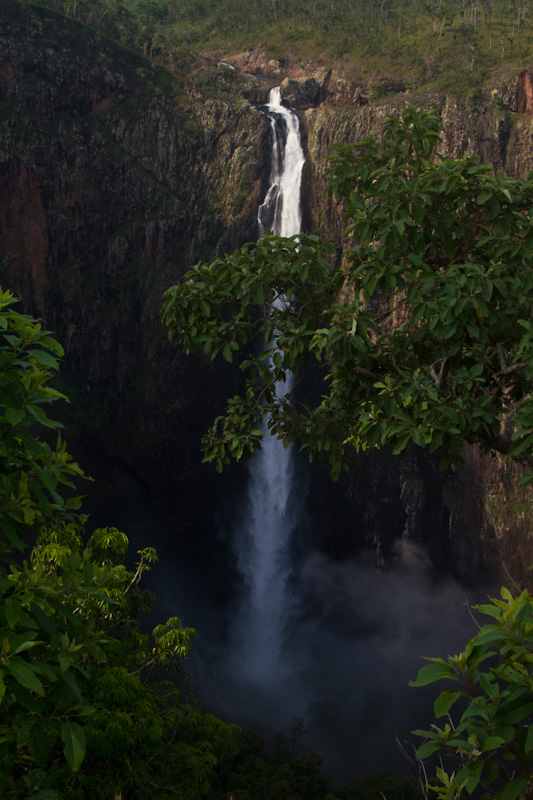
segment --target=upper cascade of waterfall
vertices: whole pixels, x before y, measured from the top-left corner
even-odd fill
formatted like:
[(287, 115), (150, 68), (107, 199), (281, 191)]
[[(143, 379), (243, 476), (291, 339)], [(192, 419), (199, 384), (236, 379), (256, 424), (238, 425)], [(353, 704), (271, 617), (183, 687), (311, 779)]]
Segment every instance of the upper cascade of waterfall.
[(280, 87), (276, 87), (271, 90), (267, 107), (271, 115), (272, 136), (273, 140), (270, 186), (264, 201), (258, 212), (258, 218), (260, 233), (271, 232), (288, 238), (301, 232), (301, 186), (302, 174), (305, 158), (301, 142), (298, 117), (293, 111), (282, 104)]

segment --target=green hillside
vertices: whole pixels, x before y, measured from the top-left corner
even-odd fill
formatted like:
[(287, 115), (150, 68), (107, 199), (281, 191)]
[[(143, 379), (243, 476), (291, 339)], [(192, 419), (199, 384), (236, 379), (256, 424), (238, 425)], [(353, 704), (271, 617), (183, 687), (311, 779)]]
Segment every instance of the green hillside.
[(333, 63), (344, 72), (368, 80), (386, 75), (400, 76), (415, 86), (432, 82), (438, 88), (474, 89), (488, 80), (491, 72), (515, 70), (533, 61), (533, 15), (526, 0), (336, 0), (249, 0), (245, 7), (237, 0), (118, 0), (111, 4), (105, 0), (44, 0), (43, 4), (95, 27), (126, 45), (142, 51), (151, 58), (164, 58), (182, 47), (220, 54), (261, 47), (272, 57), (306, 64), (309, 60)]

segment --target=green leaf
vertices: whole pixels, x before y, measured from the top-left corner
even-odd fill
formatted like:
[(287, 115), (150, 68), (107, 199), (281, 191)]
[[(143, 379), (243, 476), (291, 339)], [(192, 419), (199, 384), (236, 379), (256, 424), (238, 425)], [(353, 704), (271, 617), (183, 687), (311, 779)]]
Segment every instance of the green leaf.
[(416, 752), (416, 755), (418, 759), (422, 760), (429, 757), (435, 753), (440, 747), (439, 743), (435, 741), (429, 741), (431, 742), (426, 742), (419, 747)]
[(514, 725), (533, 713), (533, 700), (522, 697), (503, 704), (499, 710), (494, 715), (493, 719), (495, 724), (500, 725)]
[(414, 219), (419, 224), (423, 222), (424, 218), (424, 211), (421, 205), (415, 202), (414, 201), (411, 207), (411, 212)]
[(457, 675), (453, 668), (444, 662), (437, 663), (434, 663), (424, 667), (420, 670), (416, 679), (408, 682), (411, 687), (418, 687), (433, 683), (446, 678), (450, 678), (457, 679)]
[(455, 785), (459, 788), (465, 788), (469, 794), (472, 794), (479, 783), (483, 769), (483, 763), (471, 763), (458, 772), (455, 778)]
[(20, 604), (16, 599), (12, 598), (6, 598), (4, 605), (7, 622), (12, 630), (15, 627), (21, 616), (22, 608)]
[(498, 748), (505, 744), (505, 740), (501, 737), (495, 736), (490, 736), (482, 743), (481, 750), (484, 753)]
[(72, 771), (77, 772), (84, 760), (86, 749), (86, 741), (84, 731), (78, 723), (67, 721), (63, 723), (61, 737), (64, 744), (64, 751), (65, 757), (69, 766)]
[(353, 346), (359, 351), (365, 354), (367, 350), (367, 346), (365, 341), (362, 337), (358, 335), (354, 335), (351, 339)]
[(462, 714), (461, 719), (462, 722), (473, 717), (479, 716), (488, 721), (489, 714), (486, 700), (482, 697), (475, 698)]
[(36, 360), (40, 365), (57, 370), (59, 368), (59, 364), (56, 358), (54, 358), (49, 352), (42, 350), (32, 349), (28, 351), (28, 355)]
[(227, 344), (223, 347), (222, 354), (223, 352), (223, 356), (230, 364), (233, 361), (232, 352), (229, 344)]
[(8, 670), (19, 684), (23, 687), (28, 689), (44, 697), (44, 689), (42, 683), (37, 677), (35, 673), (25, 661), (18, 657), (12, 657), (6, 666)]
[(484, 626), (480, 631), (475, 638), (476, 645), (484, 645), (503, 640), (505, 636), (504, 631), (498, 627), (494, 626)]
[(43, 728), (35, 724), (30, 729), (28, 739), (28, 744), (31, 756), (38, 765), (38, 766), (42, 768), (46, 767), (50, 757), (51, 751), (51, 744)]
[(18, 410), (8, 407), (5, 411), (5, 416), (9, 423), (13, 426), (17, 425), (25, 418), (26, 414), (25, 409), (18, 409)]
[(529, 725), (524, 745), (524, 749), (527, 754), (533, 751), (533, 724)]
[(476, 364), (471, 368), (469, 372), (470, 376), (474, 378), (479, 376), (483, 373), (484, 367), (485, 366), (481, 363), (477, 363), (479, 364)]
[(526, 787), (528, 783), (528, 777), (516, 777), (498, 791), (495, 797), (495, 800), (516, 800)]
[(481, 205), (487, 202), (493, 195), (493, 193), (489, 191), (485, 191), (480, 193), (477, 197), (477, 205)]
[(444, 716), (448, 713), (450, 709), (463, 693), (457, 692), (446, 691), (441, 693), (434, 703), (434, 713), (436, 718)]
[(47, 469), (39, 469), (38, 474), (43, 483), (49, 491), (53, 492), (57, 487), (57, 477), (55, 473), (51, 470)]

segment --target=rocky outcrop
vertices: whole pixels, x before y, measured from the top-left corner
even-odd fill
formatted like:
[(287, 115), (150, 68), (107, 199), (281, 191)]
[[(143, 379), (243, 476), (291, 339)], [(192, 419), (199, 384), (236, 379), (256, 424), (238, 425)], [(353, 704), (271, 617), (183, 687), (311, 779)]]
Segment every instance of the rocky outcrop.
[(325, 100), (327, 91), (326, 87), (329, 80), (329, 72), (320, 84), (316, 78), (312, 77), (301, 80), (286, 78), (281, 82), (281, 94), (284, 101), (293, 108), (299, 110), (318, 106)]
[(516, 78), (515, 85), (510, 87), (512, 93), (509, 99), (509, 105), (511, 110), (523, 115), (529, 115), (533, 113), (533, 69), (529, 68), (520, 73)]

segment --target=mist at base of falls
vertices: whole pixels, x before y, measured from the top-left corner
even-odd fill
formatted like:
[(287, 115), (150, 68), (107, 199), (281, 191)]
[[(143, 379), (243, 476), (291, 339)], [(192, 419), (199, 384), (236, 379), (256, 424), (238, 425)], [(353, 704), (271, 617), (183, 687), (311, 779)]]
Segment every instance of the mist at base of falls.
[[(307, 731), (299, 745), (316, 751), (324, 758), (323, 771), (328, 778), (338, 782), (384, 771), (406, 775), (410, 768), (398, 749), (395, 739), (416, 741), (409, 731), (430, 725), (435, 691), (409, 688), (408, 683), (424, 664), (423, 656), (444, 656), (461, 651), (475, 629), (465, 607), (465, 591), (451, 580), (433, 583), (422, 550), (405, 542), (401, 547), (397, 567), (388, 572), (378, 572), (371, 556), (339, 563), (315, 551), (307, 554), (300, 566), (298, 584), (293, 587), (298, 606), (284, 623), (282, 647), (274, 671), (259, 680), (256, 672), (248, 677), (238, 666), (232, 644), (222, 636), (217, 642), (200, 639), (193, 661), (199, 673), (197, 689), (214, 713), (258, 731), (271, 745), (279, 731), (290, 741), (295, 719)], [(231, 627), (239, 603), (230, 605), (226, 618)]]
[[(370, 549), (339, 561), (318, 550), (320, 519), (300, 513), (293, 539), (293, 553), (298, 570), (288, 582), (291, 598), (298, 598), (283, 626), (277, 676), (267, 675), (265, 682), (249, 679), (241, 668), (236, 669), (236, 652), (230, 637), (244, 588), (227, 536), (240, 513), (239, 496), (244, 477), (242, 468), (231, 467), (222, 480), (233, 487), (227, 496), (218, 499), (203, 487), (201, 493), (185, 489), (165, 509), (123, 464), (112, 460), (106, 465), (100, 453), (87, 467), (108, 494), (87, 499), (92, 525), (115, 525), (130, 536), (129, 560), (133, 563), (137, 548), (155, 546), (160, 560), (143, 578), (143, 585), (157, 594), (156, 609), (144, 626), (148, 630), (171, 615), (178, 615), (185, 625), (198, 628), (199, 636), (184, 667), (193, 674), (192, 692), (205, 701), (209, 711), (259, 732), (272, 747), (279, 731), (290, 741), (295, 717), (312, 729), (299, 740), (298, 748), (312, 748), (324, 758), (323, 773), (336, 782), (379, 772), (407, 775), (409, 766), (396, 747), (395, 738), (415, 740), (408, 731), (426, 727), (432, 719), (436, 688), (412, 689), (407, 684), (424, 664), (423, 656), (442, 657), (459, 652), (476, 630), (464, 604), (484, 601), (488, 588), (466, 589), (450, 578), (434, 579), (434, 565), (429, 564), (423, 549), (400, 539), (403, 520), (398, 520), (396, 555), (382, 572), (376, 568), (376, 552)], [(325, 519), (332, 503), (339, 504), (338, 485), (333, 496), (320, 495)], [(345, 530), (330, 529), (330, 540), (347, 535)], [(296, 496), (304, 498), (306, 484), (296, 486)], [(351, 525), (349, 538), (357, 539), (357, 524)], [(308, 491), (317, 493), (316, 479)]]

